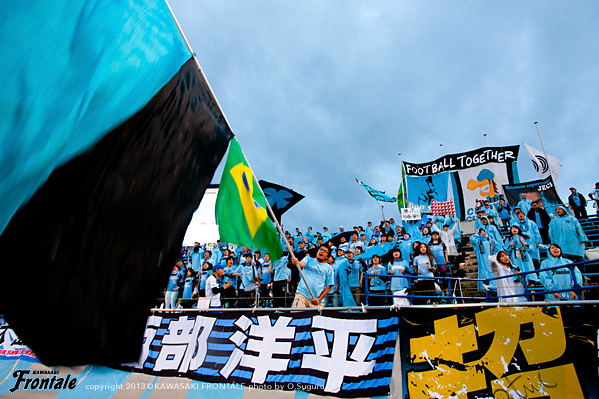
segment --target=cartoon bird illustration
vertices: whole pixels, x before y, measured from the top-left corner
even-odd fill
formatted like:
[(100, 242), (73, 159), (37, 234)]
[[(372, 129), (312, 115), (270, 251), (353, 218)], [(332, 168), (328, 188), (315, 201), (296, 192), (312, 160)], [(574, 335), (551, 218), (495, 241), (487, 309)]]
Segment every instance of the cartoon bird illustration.
[(480, 171), (477, 177), (477, 181), (473, 180), (468, 181), (467, 188), (472, 191), (479, 189), (482, 197), (494, 198), (497, 191), (496, 184), (493, 179), (494, 179), (494, 173), (488, 169), (484, 169)]

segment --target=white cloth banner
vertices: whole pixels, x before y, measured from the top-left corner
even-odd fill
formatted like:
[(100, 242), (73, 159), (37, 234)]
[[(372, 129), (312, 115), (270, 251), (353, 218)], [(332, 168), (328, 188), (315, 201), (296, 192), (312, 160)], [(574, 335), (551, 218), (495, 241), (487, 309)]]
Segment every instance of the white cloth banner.
[(537, 173), (539, 178), (543, 179), (548, 177), (552, 175), (555, 182), (562, 165), (560, 161), (555, 157), (548, 154), (546, 158), (544, 153), (524, 143), (527, 150), (531, 159), (533, 166)]
[(498, 194), (504, 194), (502, 185), (509, 184), (508, 173), (505, 164), (493, 163), (488, 163), (483, 165), (458, 171), (463, 190), (463, 197), (465, 212), (465, 220), (472, 220), (476, 218), (475, 203), (476, 200), (487, 200), (491, 203), (497, 201)]

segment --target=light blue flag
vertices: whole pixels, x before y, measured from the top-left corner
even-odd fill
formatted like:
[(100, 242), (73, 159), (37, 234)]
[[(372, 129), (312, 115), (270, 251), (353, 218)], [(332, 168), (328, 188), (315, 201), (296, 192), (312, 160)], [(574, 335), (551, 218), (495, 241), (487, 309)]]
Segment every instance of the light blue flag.
[(0, 233), (4, 230), (11, 217), (38, 189), (55, 169), (90, 148), (102, 138), (144, 107), (177, 73), (183, 64), (192, 56), (164, 0), (101, 1), (97, 0), (60, 0), (44, 1), (22, 0), (0, 2), (0, 80), (3, 86), (0, 95)]

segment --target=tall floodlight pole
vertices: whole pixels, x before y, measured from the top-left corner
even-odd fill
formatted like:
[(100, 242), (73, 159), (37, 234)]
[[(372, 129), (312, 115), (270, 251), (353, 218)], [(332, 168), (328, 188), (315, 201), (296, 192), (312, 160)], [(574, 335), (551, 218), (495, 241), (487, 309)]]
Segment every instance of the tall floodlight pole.
[(485, 139), (486, 147), (490, 147), (489, 146), (487, 138), (487, 134), (486, 133), (484, 134), (483, 135)]

